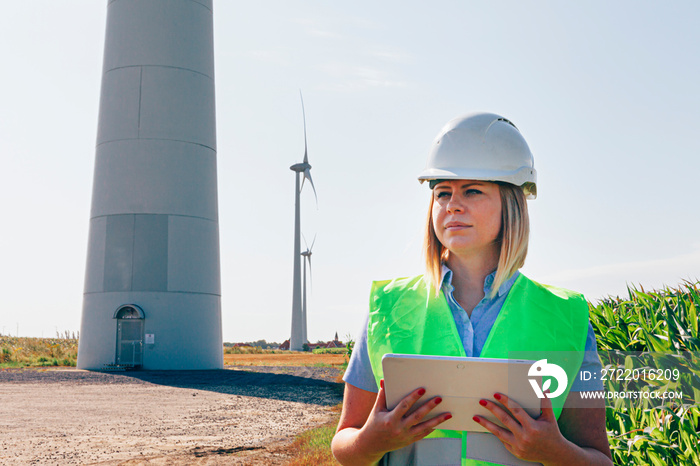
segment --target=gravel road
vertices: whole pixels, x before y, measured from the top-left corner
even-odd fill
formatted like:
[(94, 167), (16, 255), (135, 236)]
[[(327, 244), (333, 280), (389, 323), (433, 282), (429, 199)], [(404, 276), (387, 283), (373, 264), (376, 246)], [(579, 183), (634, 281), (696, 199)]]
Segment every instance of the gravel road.
[(133, 371), (118, 373), (93, 372), (78, 370), (0, 370), (0, 465), (61, 465), (84, 464), (117, 465), (156, 464), (180, 465), (259, 464), (284, 464), (289, 455), (283, 448), (299, 432), (327, 421), (331, 416), (329, 408), (342, 401), (342, 384), (335, 383), (340, 370), (326, 367), (247, 366), (215, 371)]

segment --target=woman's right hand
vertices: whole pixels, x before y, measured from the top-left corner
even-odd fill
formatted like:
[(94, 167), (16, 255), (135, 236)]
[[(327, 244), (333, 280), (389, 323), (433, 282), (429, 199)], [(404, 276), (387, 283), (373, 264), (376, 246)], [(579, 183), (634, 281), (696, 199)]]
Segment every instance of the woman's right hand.
[(422, 420), (442, 402), (441, 397), (435, 397), (425, 402), (412, 413), (407, 415), (408, 412), (425, 393), (425, 388), (418, 388), (401, 400), (393, 410), (388, 410), (386, 403), (386, 397), (383, 379), (380, 386), (374, 406), (364, 425), (358, 433), (358, 441), (365, 445), (370, 449), (383, 454), (409, 445), (425, 437), (434, 431), (438, 425), (452, 418), (451, 413), (443, 413), (429, 420)]

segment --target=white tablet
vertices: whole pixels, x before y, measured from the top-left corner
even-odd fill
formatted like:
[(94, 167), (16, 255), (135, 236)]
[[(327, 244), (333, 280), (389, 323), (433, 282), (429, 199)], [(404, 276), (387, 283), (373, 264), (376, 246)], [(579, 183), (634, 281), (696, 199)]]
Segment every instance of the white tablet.
[(382, 359), (387, 406), (391, 410), (406, 396), (416, 389), (421, 387), (426, 389), (426, 393), (412, 408), (411, 412), (426, 401), (438, 395), (444, 400), (424, 419), (427, 420), (445, 412), (450, 412), (453, 418), (439, 425), (439, 429), (479, 432), (488, 432), (484, 427), (472, 419), (474, 415), (480, 415), (499, 425), (503, 425), (486, 408), (479, 405), (479, 399), (487, 399), (495, 402), (493, 395), (497, 392), (505, 394), (517, 402), (533, 417), (539, 416), (541, 400), (537, 397), (528, 379), (532, 378), (541, 386), (541, 378), (529, 377), (528, 370), (535, 361), (512, 359), (498, 359), (395, 354), (385, 354)]

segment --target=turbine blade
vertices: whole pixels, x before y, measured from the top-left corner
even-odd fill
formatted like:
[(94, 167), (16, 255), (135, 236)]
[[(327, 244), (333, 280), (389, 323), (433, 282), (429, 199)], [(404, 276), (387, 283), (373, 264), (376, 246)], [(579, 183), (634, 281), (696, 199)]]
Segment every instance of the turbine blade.
[(312, 273), (311, 264), (311, 254), (310, 254), (306, 256), (309, 266), (309, 273), (310, 289), (310, 293), (312, 293), (313, 287)]
[(310, 247), (309, 249), (307, 245), (307, 250), (308, 248), (310, 253), (311, 252), (315, 243), (316, 238), (316, 234), (315, 234), (313, 239), (312, 242), (311, 249)]
[[(311, 184), (315, 196), (317, 208), (318, 210), (318, 202), (317, 195), (310, 172), (310, 168), (307, 168), (304, 172), (304, 179), (308, 178)], [(302, 185), (303, 187), (303, 183), (302, 181)]]
[[(307, 249), (308, 251), (309, 249), (308, 244), (302, 232), (302, 237)], [(315, 236), (314, 239), (315, 241)], [(313, 244), (312, 245), (313, 247)]]
[(307, 144), (306, 126), (305, 121), (305, 113), (302, 93), (300, 88), (300, 96), (301, 100), (303, 117), (304, 137), (305, 148), (304, 153), (304, 163), (308, 163)]

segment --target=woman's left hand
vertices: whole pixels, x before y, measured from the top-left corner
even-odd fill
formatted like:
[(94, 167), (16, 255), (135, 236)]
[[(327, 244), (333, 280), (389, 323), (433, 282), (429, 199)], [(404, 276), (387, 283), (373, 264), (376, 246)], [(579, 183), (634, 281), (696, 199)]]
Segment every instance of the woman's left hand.
[(560, 453), (566, 446), (567, 441), (560, 432), (550, 399), (546, 397), (541, 400), (541, 415), (536, 419), (532, 418), (519, 404), (500, 393), (496, 393), (493, 397), (508, 409), (505, 410), (491, 400), (480, 400), (480, 404), (485, 407), (506, 427), (505, 429), (493, 423), (481, 416), (474, 416), (474, 421), (479, 423), (496, 436), (513, 455), (524, 460), (546, 463), (556, 458), (561, 458)]

